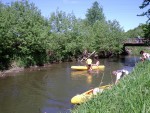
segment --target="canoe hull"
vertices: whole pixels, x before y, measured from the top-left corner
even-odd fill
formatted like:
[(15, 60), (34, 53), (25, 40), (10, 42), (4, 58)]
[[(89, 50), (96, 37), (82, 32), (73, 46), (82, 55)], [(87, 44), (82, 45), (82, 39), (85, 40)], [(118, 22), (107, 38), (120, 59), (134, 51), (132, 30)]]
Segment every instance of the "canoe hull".
[[(71, 66), (71, 69), (74, 70), (87, 70), (87, 66)], [(99, 69), (104, 69), (106, 67), (103, 65), (99, 65), (101, 66), (92, 66), (93, 71), (94, 70)]]
[[(80, 104), (86, 102), (92, 98), (94, 96), (93, 91), (95, 89), (97, 88), (95, 88), (90, 90), (89, 90), (81, 94), (78, 94), (71, 99), (71, 103), (74, 104)], [(108, 89), (112, 86), (110, 85), (104, 85), (106, 86), (96, 87), (100, 90), (102, 91), (100, 92), (98, 93), (102, 93), (103, 90)]]

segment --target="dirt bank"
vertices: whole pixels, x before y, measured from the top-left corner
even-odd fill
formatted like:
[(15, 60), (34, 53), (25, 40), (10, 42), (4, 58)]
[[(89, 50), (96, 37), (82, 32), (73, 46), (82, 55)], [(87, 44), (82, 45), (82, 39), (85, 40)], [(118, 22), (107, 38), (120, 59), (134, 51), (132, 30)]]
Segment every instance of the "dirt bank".
[(8, 70), (0, 71), (0, 77), (6, 77), (8, 75), (6, 74), (12, 73), (16, 73), (20, 72), (24, 70), (24, 68), (16, 67), (14, 68), (12, 68)]
[(8, 70), (0, 71), (0, 78), (3, 77), (11, 76), (16, 75), (14, 74), (19, 72), (26, 71), (33, 71), (42, 70), (46, 68), (48, 68), (52, 66), (52, 64), (46, 64), (43, 66), (31, 66), (28, 68), (19, 67), (15, 66), (11, 68)]

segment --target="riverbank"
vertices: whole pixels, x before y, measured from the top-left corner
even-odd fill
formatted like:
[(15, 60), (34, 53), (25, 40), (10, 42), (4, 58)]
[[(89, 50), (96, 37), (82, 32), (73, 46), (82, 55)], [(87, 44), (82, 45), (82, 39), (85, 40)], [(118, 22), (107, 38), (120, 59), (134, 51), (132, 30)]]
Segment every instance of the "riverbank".
[(0, 71), (0, 77), (6, 77), (8, 75), (6, 74), (12, 73), (16, 73), (20, 72), (24, 70), (24, 68), (19, 67), (16, 67), (12, 68), (8, 70)]
[(104, 92), (100, 95), (96, 96), (92, 99), (86, 103), (82, 104), (79, 106), (75, 106), (75, 107), (72, 111), (71, 109), (71, 113), (133, 113), (131, 112), (138, 113), (142, 113), (140, 112), (146, 113), (150, 112), (150, 107), (149, 109), (150, 103), (150, 73), (150, 63), (147, 61), (143, 62), (138, 63), (131, 73), (127, 76), (120, 80), (118, 84), (113, 86), (112, 89), (108, 90)]
[(49, 67), (53, 64), (46, 64), (43, 66), (31, 66), (28, 68), (20, 67), (16, 66), (16, 65), (12, 67), (7, 70), (0, 71), (0, 79), (2, 77), (6, 77), (11, 75), (11, 76), (15, 74), (9, 74), (12, 73), (18, 73), (23, 71), (27, 71), (25, 70), (30, 71), (32, 71), (41, 70)]

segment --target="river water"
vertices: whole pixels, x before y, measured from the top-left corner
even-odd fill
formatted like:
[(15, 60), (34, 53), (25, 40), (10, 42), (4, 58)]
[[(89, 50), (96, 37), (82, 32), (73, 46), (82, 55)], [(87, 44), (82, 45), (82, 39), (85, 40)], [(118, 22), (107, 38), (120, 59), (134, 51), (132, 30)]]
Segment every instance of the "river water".
[(29, 69), (22, 72), (16, 73), (11, 73), (10, 76), (4, 78), (0, 78), (0, 113), (70, 113), (70, 111), (69, 110), (73, 108), (73, 106), (70, 102), (71, 98), (77, 94), (82, 93), (92, 88), (102, 85), (110, 84), (115, 82), (115, 77), (116, 76), (112, 75), (112, 71), (124, 68), (132, 70), (135, 65), (135, 63), (139, 60), (137, 57), (131, 56), (128, 56), (124, 57), (116, 58), (104, 59), (100, 59), (101, 64), (106, 66), (104, 70), (96, 71), (89, 73), (86, 71), (74, 71), (69, 68), (73, 65), (82, 65), (78, 62), (70, 62), (58, 64), (52, 64), (50, 67), (37, 69), (35, 70), (29, 70)]

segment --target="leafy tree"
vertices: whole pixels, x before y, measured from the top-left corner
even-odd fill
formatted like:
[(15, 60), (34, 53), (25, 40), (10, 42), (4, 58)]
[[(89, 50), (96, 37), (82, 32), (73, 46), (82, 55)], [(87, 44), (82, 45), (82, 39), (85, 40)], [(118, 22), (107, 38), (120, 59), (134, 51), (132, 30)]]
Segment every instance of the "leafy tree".
[(0, 67), (1, 69), (5, 69), (9, 67), (12, 59), (13, 57), (13, 53), (14, 49), (13, 46), (15, 46), (13, 42), (14, 42), (14, 34), (12, 32), (13, 28), (12, 25), (14, 24), (15, 18), (14, 13), (11, 12), (13, 12), (10, 7), (1, 3), (0, 4), (0, 33), (1, 31), (0, 36), (0, 43), (1, 41), (0, 46)]
[(150, 41), (150, 23), (143, 25), (144, 37), (145, 38), (149, 39)]
[(44, 63), (56, 61), (64, 61), (72, 59), (73, 57), (77, 57), (82, 54), (85, 49), (89, 50), (90, 52), (94, 50), (98, 51), (113, 52), (121, 52), (121, 43), (125, 38), (124, 32), (116, 20), (107, 22), (105, 19), (102, 8), (99, 6), (98, 2), (94, 2), (92, 8), (88, 9), (88, 13), (86, 15), (86, 19), (77, 19), (73, 13), (67, 14), (64, 12), (57, 9), (56, 12), (52, 13), (49, 19), (44, 18), (41, 14), (40, 10), (32, 3), (26, 1), (19, 1), (13, 2), (9, 5), (5, 5), (0, 2), (0, 33), (1, 31), (0, 38), (0, 68), (5, 69), (9, 67), (13, 61), (22, 66), (43, 65)]
[(1, 58), (5, 58), (4, 59), (0, 61), (8, 61), (4, 63), (8, 66), (3, 66), (7, 68), (8, 68), (12, 61), (17, 59), (18, 60), (19, 58), (19, 62), (25, 66), (36, 65), (42, 65), (45, 61), (46, 63), (46, 40), (45, 40), (48, 35), (49, 28), (48, 26), (48, 22), (42, 17), (40, 12), (37, 7), (34, 6), (34, 4), (29, 4), (28, 1), (20, 1), (22, 2), (15, 1), (17, 2), (12, 2), (11, 5), (7, 5), (3, 7), (1, 7), (0, 17), (1, 19), (0, 24), (2, 33), (0, 37), (1, 42), (1, 55), (0, 53)]
[(96, 0), (93, 4), (93, 6), (89, 9), (88, 10), (86, 16), (87, 20), (90, 25), (93, 25), (97, 20), (101, 21), (99, 20), (105, 20), (105, 18), (103, 12), (103, 8), (99, 6), (99, 4)]
[(144, 37), (144, 31), (143, 30), (144, 24), (142, 25), (142, 24), (137, 27), (133, 29), (126, 32), (126, 34), (128, 37), (129, 38), (135, 38), (139, 36), (142, 37)]
[(56, 12), (54, 12), (52, 13), (50, 19), (49, 17), (49, 21), (51, 28), (51, 32), (60, 33), (66, 33), (66, 32), (71, 30), (72, 32), (74, 23), (76, 20), (76, 18), (73, 13), (69, 14), (64, 13), (66, 12), (60, 11), (57, 9)]
[(71, 56), (75, 55), (76, 52), (75, 52), (77, 48), (76, 39), (78, 37), (79, 31), (77, 26), (79, 25), (77, 20), (73, 13), (69, 14), (67, 14), (64, 12), (57, 9), (55, 13), (52, 13), (50, 18), (49, 20), (52, 30), (51, 28), (52, 35), (50, 39), (51, 40), (51, 44), (50, 47), (53, 52), (54, 50), (54, 55), (56, 56), (56, 60), (61, 61), (65, 59), (69, 59)]
[(48, 22), (42, 17), (40, 12), (37, 7), (34, 6), (34, 4), (29, 4), (28, 1), (24, 1), (26, 2), (15, 2), (11, 4), (12, 9), (17, 13), (15, 15), (16, 19), (16, 23), (14, 26), (14, 28), (13, 33), (17, 34), (14, 38), (17, 40), (14, 42), (20, 42), (20, 43), (16, 49), (17, 58), (18, 57), (25, 60), (24, 61), (25, 65), (41, 65), (45, 62), (46, 50), (46, 38), (48, 35), (48, 30), (49, 30), (48, 26)]
[[(150, 0), (143, 0), (143, 2), (141, 6), (138, 7), (141, 9), (142, 9), (150, 5)], [(143, 14), (137, 15), (140, 16), (147, 16), (148, 18), (148, 22), (150, 19), (150, 9), (146, 10), (148, 11), (141, 13)]]
[(97, 51), (112, 52), (112, 53), (116, 52), (120, 52), (122, 48), (122, 42), (125, 38), (124, 32), (123, 31), (119, 24), (116, 20), (112, 21), (108, 21), (107, 23), (103, 21), (98, 21), (94, 24), (93, 29), (93, 31), (95, 35), (94, 39), (95, 41), (95, 48)]
[[(143, 26), (144, 36), (144, 37), (149, 39), (150, 41), (150, 22), (149, 24), (150, 18), (150, 9), (146, 10), (148, 11), (141, 13), (143, 14), (137, 15), (140, 16), (147, 16), (148, 19), (146, 24)], [(150, 0), (143, 0), (143, 2), (141, 6), (139, 6), (140, 9), (144, 9), (144, 8), (149, 6), (150, 4)]]
[(112, 42), (110, 43), (108, 43), (109, 48), (110, 46), (109, 50), (110, 50), (115, 53), (116, 52), (121, 53), (122, 51), (122, 45), (123, 47), (122, 42), (127, 38), (123, 29), (120, 25), (118, 21), (116, 20), (112, 20), (114, 21), (108, 21), (109, 29), (109, 35), (108, 42)]

